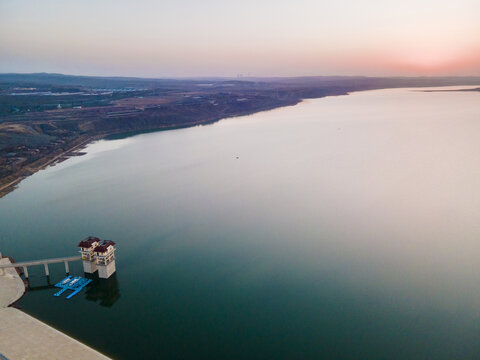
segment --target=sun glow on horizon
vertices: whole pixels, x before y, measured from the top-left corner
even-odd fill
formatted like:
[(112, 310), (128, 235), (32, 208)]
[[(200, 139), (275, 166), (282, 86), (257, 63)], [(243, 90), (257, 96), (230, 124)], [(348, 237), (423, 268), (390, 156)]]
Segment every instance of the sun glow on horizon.
[(5, 0), (0, 3), (0, 72), (58, 72), (95, 75), (172, 76), (234, 76), (238, 74), (257, 76), (338, 75), (480, 75), (480, 23), (476, 17), (480, 12), (480, 1), (474, 0), (405, 0), (401, 2), (390, 0), (345, 0), (337, 2), (320, 2), (313, 0), (302, 0), (294, 4), (285, 0), (244, 1), (240, 4), (232, 1), (208, 0), (202, 2), (165, 0), (160, 3), (152, 0), (142, 0), (136, 3), (125, 0), (66, 2), (58, 0), (46, 0), (41, 2)]

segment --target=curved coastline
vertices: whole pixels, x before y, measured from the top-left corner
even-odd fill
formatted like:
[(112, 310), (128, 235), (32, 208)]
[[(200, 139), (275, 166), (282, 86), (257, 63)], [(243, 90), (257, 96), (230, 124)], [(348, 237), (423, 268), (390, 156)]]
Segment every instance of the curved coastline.
[(10, 132), (26, 133), (40, 127), (55, 128), (61, 133), (65, 132), (69, 134), (43, 146), (43, 149), (31, 148), (18, 154), (12, 153), (13, 158), (0, 158), (0, 162), (7, 170), (0, 175), (0, 198), (14, 190), (22, 180), (42, 169), (63, 161), (70, 157), (82, 155), (81, 150), (93, 141), (119, 134), (171, 130), (209, 124), (228, 118), (254, 114), (260, 112), (297, 104), (306, 99), (322, 98), (329, 96), (347, 95), (353, 92), (394, 88), (456, 86), (479, 86), (476, 79), (455, 79), (450, 83), (445, 79), (414, 79), (360, 78), (355, 80), (350, 79), (337, 80), (330, 82), (309, 83), (306, 79), (290, 79), (291, 83), (285, 78), (283, 82), (263, 83), (258, 90), (256, 87), (244, 89), (240, 87), (234, 91), (220, 88), (213, 92), (185, 91), (172, 97), (153, 96), (146, 105), (142, 103), (143, 96), (128, 98), (129, 102), (113, 101), (106, 107), (87, 107), (83, 109), (63, 109), (40, 112), (34, 112), (18, 117), (0, 118), (0, 136), (9, 136)]

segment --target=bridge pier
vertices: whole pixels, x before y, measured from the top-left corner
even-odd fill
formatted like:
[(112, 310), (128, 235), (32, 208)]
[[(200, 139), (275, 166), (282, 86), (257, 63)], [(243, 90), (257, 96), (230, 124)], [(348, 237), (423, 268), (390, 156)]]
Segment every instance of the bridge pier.
[(47, 263), (44, 263), (45, 273), (47, 277), (49, 276), (49, 272), (48, 265)]
[(23, 266), (23, 269), (25, 278), (29, 279), (28, 278), (29, 276), (28, 274), (28, 270), (27, 266)]
[(69, 273), (69, 266), (68, 261), (64, 261), (66, 274), (68, 275)]

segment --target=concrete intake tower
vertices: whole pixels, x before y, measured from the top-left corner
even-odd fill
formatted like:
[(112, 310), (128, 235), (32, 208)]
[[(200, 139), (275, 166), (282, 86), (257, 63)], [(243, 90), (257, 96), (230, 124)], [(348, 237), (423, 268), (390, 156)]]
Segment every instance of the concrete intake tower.
[(77, 246), (80, 247), (80, 251), (83, 263), (84, 272), (92, 274), (98, 270), (99, 279), (100, 278), (108, 279), (116, 270), (115, 263), (115, 243), (110, 240), (100, 240), (99, 238), (90, 236), (81, 241)]

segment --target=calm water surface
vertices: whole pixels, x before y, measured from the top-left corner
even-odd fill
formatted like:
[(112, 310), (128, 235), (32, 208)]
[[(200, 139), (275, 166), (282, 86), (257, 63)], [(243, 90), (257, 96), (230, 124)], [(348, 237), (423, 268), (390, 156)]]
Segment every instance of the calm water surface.
[[(0, 250), (18, 261), (75, 254), (77, 242), (89, 234), (117, 241), (117, 275), (108, 282), (95, 284), (69, 301), (51, 296), (56, 291), (48, 286), (41, 267), (32, 268), (31, 289), (18, 303), (25, 311), (117, 359), (157, 358), (164, 359), (479, 359), (480, 348), (480, 92), (419, 92), (407, 88), (356, 93), (346, 96), (309, 100), (295, 106), (223, 121), (207, 126), (95, 142), (86, 149), (89, 153), (40, 172), (22, 182), (19, 189), (0, 200)], [(51, 283), (63, 278), (62, 264), (51, 266)], [(71, 264), (73, 274), (81, 274), (80, 264)]]

